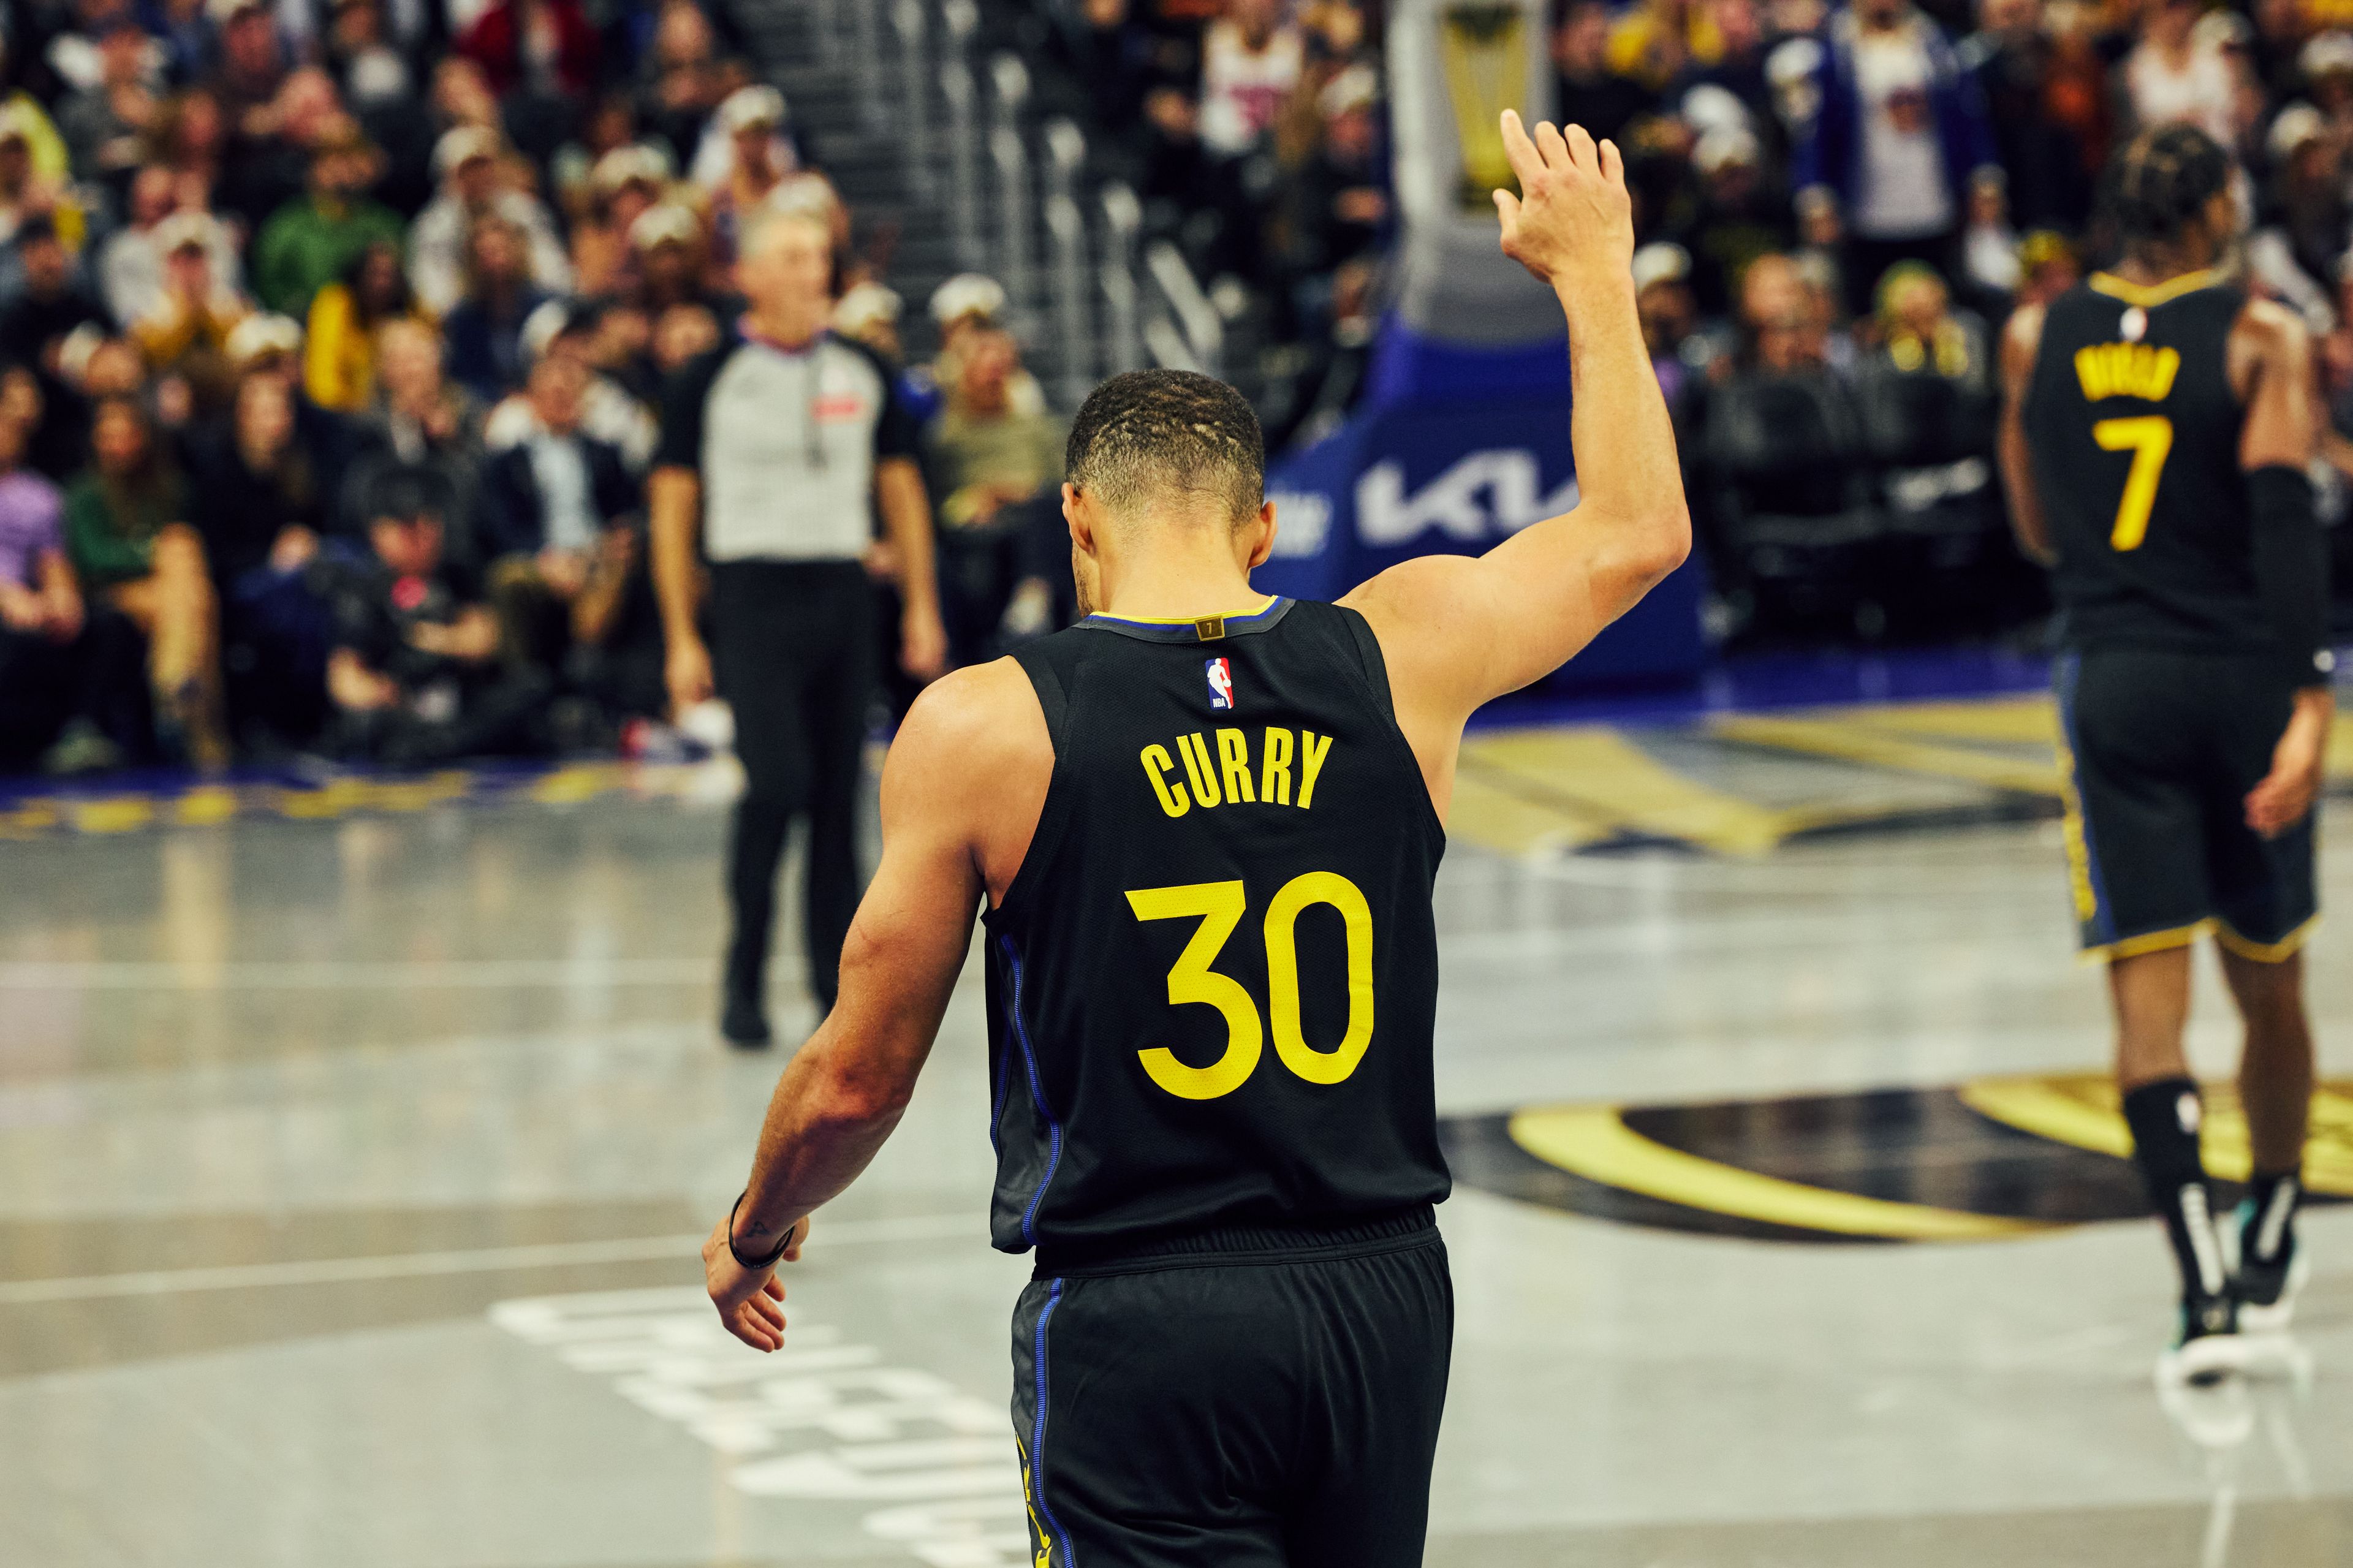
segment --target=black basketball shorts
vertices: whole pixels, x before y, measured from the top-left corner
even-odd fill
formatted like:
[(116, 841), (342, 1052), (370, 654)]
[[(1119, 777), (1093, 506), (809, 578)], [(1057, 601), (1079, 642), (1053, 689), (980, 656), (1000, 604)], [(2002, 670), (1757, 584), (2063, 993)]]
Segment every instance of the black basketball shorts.
[(2085, 953), (2114, 959), (2189, 943), (2210, 930), (2227, 951), (2247, 959), (2279, 963), (2298, 950), (2316, 919), (2315, 814), (2276, 838), (2264, 839), (2245, 824), (2245, 796), (2266, 775), (2295, 698), (2269, 662), (2251, 656), (2114, 647), (2063, 656), (2055, 668), (2071, 891)]
[(1453, 1301), (1443, 1245), (1425, 1206), (1409, 1216), (1320, 1236), (1224, 1233), (1196, 1238), (1186, 1249), (1036, 1278), (1022, 1295), (1013, 1320), (1014, 1413), (1037, 1568), (1415, 1568), (1422, 1562), (1431, 1465), (1448, 1377)]

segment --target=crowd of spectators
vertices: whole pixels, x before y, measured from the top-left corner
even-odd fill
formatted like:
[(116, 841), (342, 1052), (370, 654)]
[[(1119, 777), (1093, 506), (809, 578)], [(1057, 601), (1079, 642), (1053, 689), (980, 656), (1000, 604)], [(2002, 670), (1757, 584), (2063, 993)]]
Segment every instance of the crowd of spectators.
[[(838, 328), (904, 366), (901, 299), (851, 244), (851, 214), (715, 11), (698, 0), (0, 0), (0, 768), (317, 753), (408, 764), (475, 752), (665, 743), (660, 628), (647, 584), (642, 493), (665, 383), (735, 320), (732, 262), (748, 213), (768, 204), (822, 215), (842, 258)], [(2008, 545), (1990, 458), (1998, 330), (2018, 302), (2051, 298), (2109, 256), (2097, 184), (2109, 149), (2142, 125), (2194, 121), (2239, 157), (2248, 283), (2295, 307), (2321, 336), (2331, 465), (2353, 474), (2353, 14), (2337, 0), (1565, 0), (1548, 25), (1560, 113), (1620, 142), (1636, 197), (1641, 318), (1680, 431), (1722, 633), (1966, 628), (2031, 612), (2038, 588)], [(1246, 300), (1261, 328), (1250, 374), (1275, 447), (1327, 432), (1354, 399), (1380, 306), (1392, 213), (1378, 0), (992, 0), (987, 13), (1030, 47), (1042, 107), (1086, 126), (1092, 173), (1124, 177), (1224, 303)], [(1002, 289), (965, 275), (927, 299), (941, 348), (900, 386), (923, 424), (945, 616), (955, 658), (978, 658), (1070, 611), (1053, 499), (1061, 427), (1011, 334)]]

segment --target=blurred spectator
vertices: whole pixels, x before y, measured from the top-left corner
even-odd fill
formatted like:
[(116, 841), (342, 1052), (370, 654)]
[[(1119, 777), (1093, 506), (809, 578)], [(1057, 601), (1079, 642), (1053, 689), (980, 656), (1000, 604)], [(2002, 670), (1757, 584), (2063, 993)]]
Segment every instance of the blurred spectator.
[(2329, 283), (2353, 234), (2353, 203), (2348, 203), (2344, 167), (2344, 142), (2315, 106), (2298, 101), (2282, 109), (2273, 122), (2265, 143), (2274, 173), (2271, 188), (2261, 210), (2261, 225), (2249, 239), (2246, 249), (2250, 271), (2272, 291), (2302, 313), (2316, 332), (2326, 333), (2336, 325)]
[(1698, 377), (1714, 355), (1699, 331), (1700, 316), (1690, 283), (1693, 258), (1680, 245), (1655, 241), (1638, 249), (1632, 262), (1638, 315), (1650, 359), (1671, 412), (1681, 424), (1698, 388)]
[(554, 293), (570, 292), (574, 273), (552, 215), (537, 196), (499, 184), (499, 142), (495, 134), (474, 126), (459, 126), (444, 132), (434, 151), (434, 164), (442, 183), (438, 195), (418, 216), (410, 237), (409, 279), (422, 306), (438, 317), (447, 315), (465, 295), (467, 237), (476, 223), (493, 212), (526, 238), (532, 279), (539, 289)]
[(480, 67), (492, 92), (503, 95), (523, 88), (544, 96), (578, 97), (591, 87), (598, 51), (597, 37), (585, 16), (579, 0), (493, 0), (458, 40), (458, 50)]
[[(586, 368), (567, 355), (546, 354), (533, 366), (528, 390), (535, 426), (529, 437), (494, 456), (485, 474), (491, 596), (500, 614), (510, 660), (554, 674), (579, 632), (598, 629), (578, 624), (577, 615), (597, 563), (610, 553), (607, 533), (634, 529), (641, 499), (617, 449), (583, 433), (581, 401), (589, 381)], [(586, 607), (609, 610), (600, 599)]]
[(635, 257), (635, 287), (627, 297), (639, 308), (655, 314), (679, 304), (707, 304), (702, 225), (693, 210), (681, 204), (666, 202), (647, 209), (632, 223), (628, 236)]
[(1936, 26), (1905, 0), (1857, 0), (1852, 9), (1832, 17), (1817, 79), (1820, 111), (1797, 144), (1795, 178), (1800, 214), (1816, 243), (1842, 233), (1841, 268), (1851, 309), (1867, 311), (1876, 279), (1898, 260), (1917, 259), (1949, 268), (1972, 183), (2000, 184), (2001, 174), (1980, 90)]
[(1064, 431), (1060, 422), (1041, 411), (1018, 409), (1011, 394), (1019, 367), (1018, 348), (1011, 334), (992, 325), (969, 331), (957, 351), (955, 382), (926, 442), (940, 527), (938, 566), (942, 607), (953, 658), (962, 662), (987, 657), (1027, 557), (1023, 531), (1032, 522), (1022, 508), (1044, 496), (1060, 480)]
[(448, 374), (483, 400), (492, 400), (522, 383), (526, 367), (522, 341), (522, 324), (546, 299), (529, 280), (526, 236), (513, 225), (496, 214), (476, 220), (468, 239), (468, 291), (444, 322)]
[(216, 271), (216, 255), (228, 247), (218, 224), (202, 212), (179, 212), (156, 224), (149, 237), (149, 247), (162, 258), (162, 276), (152, 306), (129, 322), (130, 334), (153, 369), (191, 374), (198, 380), (218, 382), (224, 370), (229, 337), (252, 310), (252, 304)]
[(174, 201), (183, 205), (208, 210), (219, 184), (227, 131), (220, 102), (210, 90), (196, 86), (164, 102), (150, 134), (153, 160), (173, 174)]
[(0, 312), (0, 359), (30, 365), (54, 379), (58, 374), (61, 345), (79, 327), (104, 327), (102, 308), (79, 283), (73, 259), (48, 218), (37, 216), (27, 219), (17, 230), (15, 247), (22, 271), (22, 289)]
[(1203, 38), (1199, 100), (1199, 135), (1203, 145), (1219, 157), (1236, 157), (1250, 150), (1272, 124), (1282, 104), (1300, 81), (1306, 53), (1302, 30), (1286, 16), (1283, 0), (1231, 0), (1225, 16), (1209, 26)]
[(201, 78), (210, 68), (216, 43), (215, 28), (205, 0), (158, 0), (141, 8), (142, 18), (153, 38), (160, 56), (164, 81), (177, 88)]
[(1689, 218), (1675, 226), (1675, 237), (1692, 258), (1692, 284), (1704, 311), (1719, 316), (1730, 307), (1734, 283), (1759, 256), (1786, 249), (1793, 238), (1787, 195), (1765, 173), (1763, 143), (1745, 124), (1725, 124), (1699, 137), (1691, 158), (1700, 180)]
[(56, 180), (38, 174), (33, 142), (35, 121), (18, 104), (0, 107), (0, 298), (6, 298), (19, 286), (21, 237), (35, 219), (47, 219), (51, 233), (72, 248), (79, 248), (85, 230), (82, 210)]
[(340, 279), (370, 244), (382, 243), (399, 248), (404, 228), (397, 216), (364, 196), (377, 172), (377, 154), (347, 119), (323, 136), (312, 153), (309, 192), (273, 215), (254, 243), (254, 292), (267, 309), (299, 319), (305, 317), (318, 290)]
[(1567, 121), (1583, 126), (1598, 139), (1622, 139), (1630, 123), (1638, 116), (1654, 111), (1660, 97), (1651, 86), (1617, 72), (1609, 64), (1610, 25), (1609, 8), (1599, 0), (1571, 0), (1552, 37), (1552, 57), (1556, 68), (1561, 113)]
[(371, 494), (395, 473), (428, 487), (436, 515), (450, 521), (459, 536), (446, 542), (449, 553), (462, 564), (474, 564), (478, 554), (472, 524), (483, 461), (483, 407), (470, 391), (445, 379), (442, 340), (427, 324), (403, 317), (387, 322), (378, 330), (378, 389), (375, 405), (362, 422), (364, 454), (353, 467), (343, 511), (355, 525), (364, 521)]
[(270, 9), (260, 0), (207, 0), (207, 8), (218, 30), (218, 66), (211, 82), (231, 137), (258, 143), (277, 135), (280, 126), (278, 96), (286, 72)]
[[(164, 302), (166, 266), (163, 225), (176, 213), (177, 196), (174, 174), (163, 164), (150, 164), (139, 170), (130, 187), (125, 224), (99, 250), (98, 275), (103, 302), (115, 321), (126, 326), (155, 312)], [(204, 231), (212, 276), (234, 290), (241, 279), (241, 267), (232, 237), (216, 223)]]
[(1638, 0), (1625, 9), (1609, 29), (1607, 59), (1610, 70), (1659, 91), (1694, 68), (1715, 65), (1723, 57), (1724, 40), (1710, 6), (1698, 0)]
[(1069, 81), (1082, 94), (1091, 134), (1107, 139), (1126, 139), (1141, 125), (1145, 99), (1157, 80), (1155, 41), (1149, 30), (1132, 15), (1131, 0), (1082, 0), (1077, 6), (1059, 8), (1051, 15), (1057, 26), (1049, 47)]
[(306, 330), (303, 384), (311, 399), (322, 407), (353, 414), (364, 412), (375, 402), (377, 333), (385, 323), (400, 318), (428, 319), (411, 297), (396, 247), (377, 240), (369, 244), (352, 263), (343, 279), (321, 289), (312, 303)]
[(409, 62), (386, 37), (382, 0), (333, 0), (332, 26), (325, 47), (325, 59), (346, 100), (357, 110), (370, 105), (406, 99), (414, 93), (415, 80)]
[(339, 754), (393, 766), (417, 766), (470, 755), (533, 749), (539, 711), (550, 693), (544, 682), (501, 673), (499, 623), (444, 556), (444, 521), (428, 488), (397, 473), (387, 475), (368, 500), (368, 557), (360, 567), (339, 575), (334, 605), (334, 644), (328, 664), (328, 689), (337, 715), (332, 742)]
[(2237, 70), (2210, 34), (2197, 26), (2202, 8), (2198, 0), (2152, 0), (2141, 13), (2139, 41), (2119, 68), (2120, 83), (2132, 130), (2179, 121), (2196, 125), (2226, 148), (2236, 144)]
[(228, 754), (220, 706), (217, 608), (200, 538), (186, 521), (185, 489), (142, 409), (129, 398), (109, 397), (98, 404), (91, 428), (91, 468), (66, 492), (65, 514), (71, 561), (84, 585), (129, 617), (148, 640), (148, 668), (157, 722), (166, 751), (210, 772), (226, 764)]
[[(559, 357), (579, 369), (586, 379), (577, 396), (575, 422), (586, 435), (614, 448), (632, 476), (644, 472), (659, 436), (652, 408), (638, 400), (617, 378), (605, 374), (607, 342), (602, 328), (607, 310), (551, 300), (539, 307), (524, 325), (522, 342), (526, 361), (533, 370), (543, 358)], [(537, 412), (543, 400), (533, 395), (527, 384), (491, 409), (482, 431), (486, 449), (495, 456), (542, 433)]]
[(2061, 235), (2046, 228), (2030, 233), (2021, 240), (2019, 253), (2021, 278), (2016, 301), (2018, 306), (2046, 305), (2082, 280), (2082, 268), (2073, 247)]
[(141, 161), (144, 136), (155, 121), (158, 106), (149, 86), (151, 41), (126, 10), (106, 23), (98, 41), (99, 81), (69, 99), (59, 109), (58, 128), (67, 143), (74, 171), (83, 178), (119, 184)]
[(2045, 26), (2043, 0), (1979, 0), (1979, 31), (1968, 41), (1962, 52), (1982, 89), (2006, 181), (2007, 220), (2026, 227), (2080, 225), (2089, 214), (2092, 184), (2084, 153), (2072, 131), (2050, 113), (2056, 44)]
[(1342, 266), (1373, 249), (1386, 227), (1389, 214), (1389, 196), (1374, 111), (1378, 79), (1369, 67), (1356, 66), (1337, 72), (1316, 97), (1319, 132), (1312, 152), (1285, 178), (1282, 230), (1297, 311), (1303, 320), (1319, 323), (1328, 314), (1331, 280)]
[(103, 732), (99, 718), (104, 693), (93, 684), (92, 656), (96, 651), (80, 586), (67, 552), (60, 494), (47, 479), (22, 468), (25, 428), (15, 419), (0, 419), (0, 770), (22, 767), (38, 759), (49, 773), (77, 773), (111, 766), (122, 760), (121, 748)]
[(629, 236), (636, 220), (661, 201), (673, 173), (667, 154), (651, 144), (637, 143), (615, 149), (599, 157), (590, 175), (588, 207), (574, 224), (572, 258), (576, 289), (584, 295), (594, 297), (627, 292), (636, 280), (635, 254)]
[(758, 210), (799, 166), (794, 149), (783, 134), (786, 103), (775, 88), (763, 85), (742, 88), (726, 99), (713, 116), (691, 172), (695, 183), (710, 194), (713, 261), (732, 266), (737, 236), (745, 216)]
[(31, 173), (41, 181), (59, 184), (70, 174), (70, 159), (65, 143), (45, 105), (21, 79), (25, 73), (6, 68), (11, 63), (9, 41), (0, 35), (0, 76), (5, 76), (5, 85), (0, 85), (0, 125), (13, 122), (26, 138), (29, 150)]
[(693, 0), (665, 0), (660, 10), (652, 47), (645, 60), (639, 95), (640, 121), (649, 137), (667, 143), (673, 166), (681, 166), (696, 151), (703, 124), (725, 93), (723, 79), (717, 68), (715, 44), (710, 22)]
[(723, 336), (717, 319), (708, 308), (699, 304), (680, 304), (664, 310), (654, 325), (651, 342), (654, 363), (665, 379), (684, 367), (688, 363), (717, 347)]

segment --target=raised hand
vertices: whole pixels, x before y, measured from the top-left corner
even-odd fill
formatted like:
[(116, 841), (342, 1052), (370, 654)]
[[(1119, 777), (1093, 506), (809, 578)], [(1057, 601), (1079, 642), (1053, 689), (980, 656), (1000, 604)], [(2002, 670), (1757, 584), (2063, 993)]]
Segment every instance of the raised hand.
[(1635, 237), (1622, 157), (1613, 142), (1596, 142), (1583, 128), (1571, 124), (1565, 132), (1547, 122), (1539, 123), (1532, 138), (1514, 110), (1502, 112), (1502, 138), (1522, 190), (1518, 195), (1500, 189), (1493, 193), (1502, 222), (1502, 249), (1540, 279), (1553, 285), (1588, 280), (1622, 284), (1630, 276)]

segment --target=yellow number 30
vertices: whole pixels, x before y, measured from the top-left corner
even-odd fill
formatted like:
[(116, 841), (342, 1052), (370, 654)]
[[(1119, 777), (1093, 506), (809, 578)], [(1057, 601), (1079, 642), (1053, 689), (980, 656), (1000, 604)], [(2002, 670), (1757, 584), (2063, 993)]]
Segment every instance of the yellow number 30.
[[(1314, 871), (1293, 879), (1278, 891), (1262, 920), (1270, 991), (1267, 1013), (1278, 1055), (1291, 1072), (1312, 1084), (1336, 1085), (1353, 1075), (1368, 1045), (1374, 1026), (1372, 920), (1362, 890), (1341, 875)], [(1233, 880), (1133, 890), (1125, 894), (1138, 921), (1191, 918), (1200, 921), (1166, 978), (1171, 1005), (1193, 1003), (1212, 1006), (1225, 1018), (1227, 1048), (1217, 1061), (1202, 1068), (1187, 1066), (1164, 1047), (1138, 1052), (1152, 1081), (1176, 1097), (1203, 1100), (1229, 1094), (1247, 1081), (1260, 1061), (1266, 1030), (1254, 999), (1240, 983), (1209, 968), (1248, 910), (1244, 883)], [(1308, 906), (1326, 903), (1341, 913), (1345, 928), (1348, 1004), (1347, 1023), (1340, 1043), (1329, 1052), (1310, 1047), (1303, 1036), (1295, 940), (1295, 922)]]
[(2119, 552), (2138, 549), (2146, 537), (2161, 473), (2175, 435), (2171, 420), (2164, 416), (2152, 416), (2100, 420), (2093, 426), (2093, 436), (2101, 448), (2111, 451), (2131, 450), (2134, 455), (2121, 497), (2111, 536), (2111, 547)]

